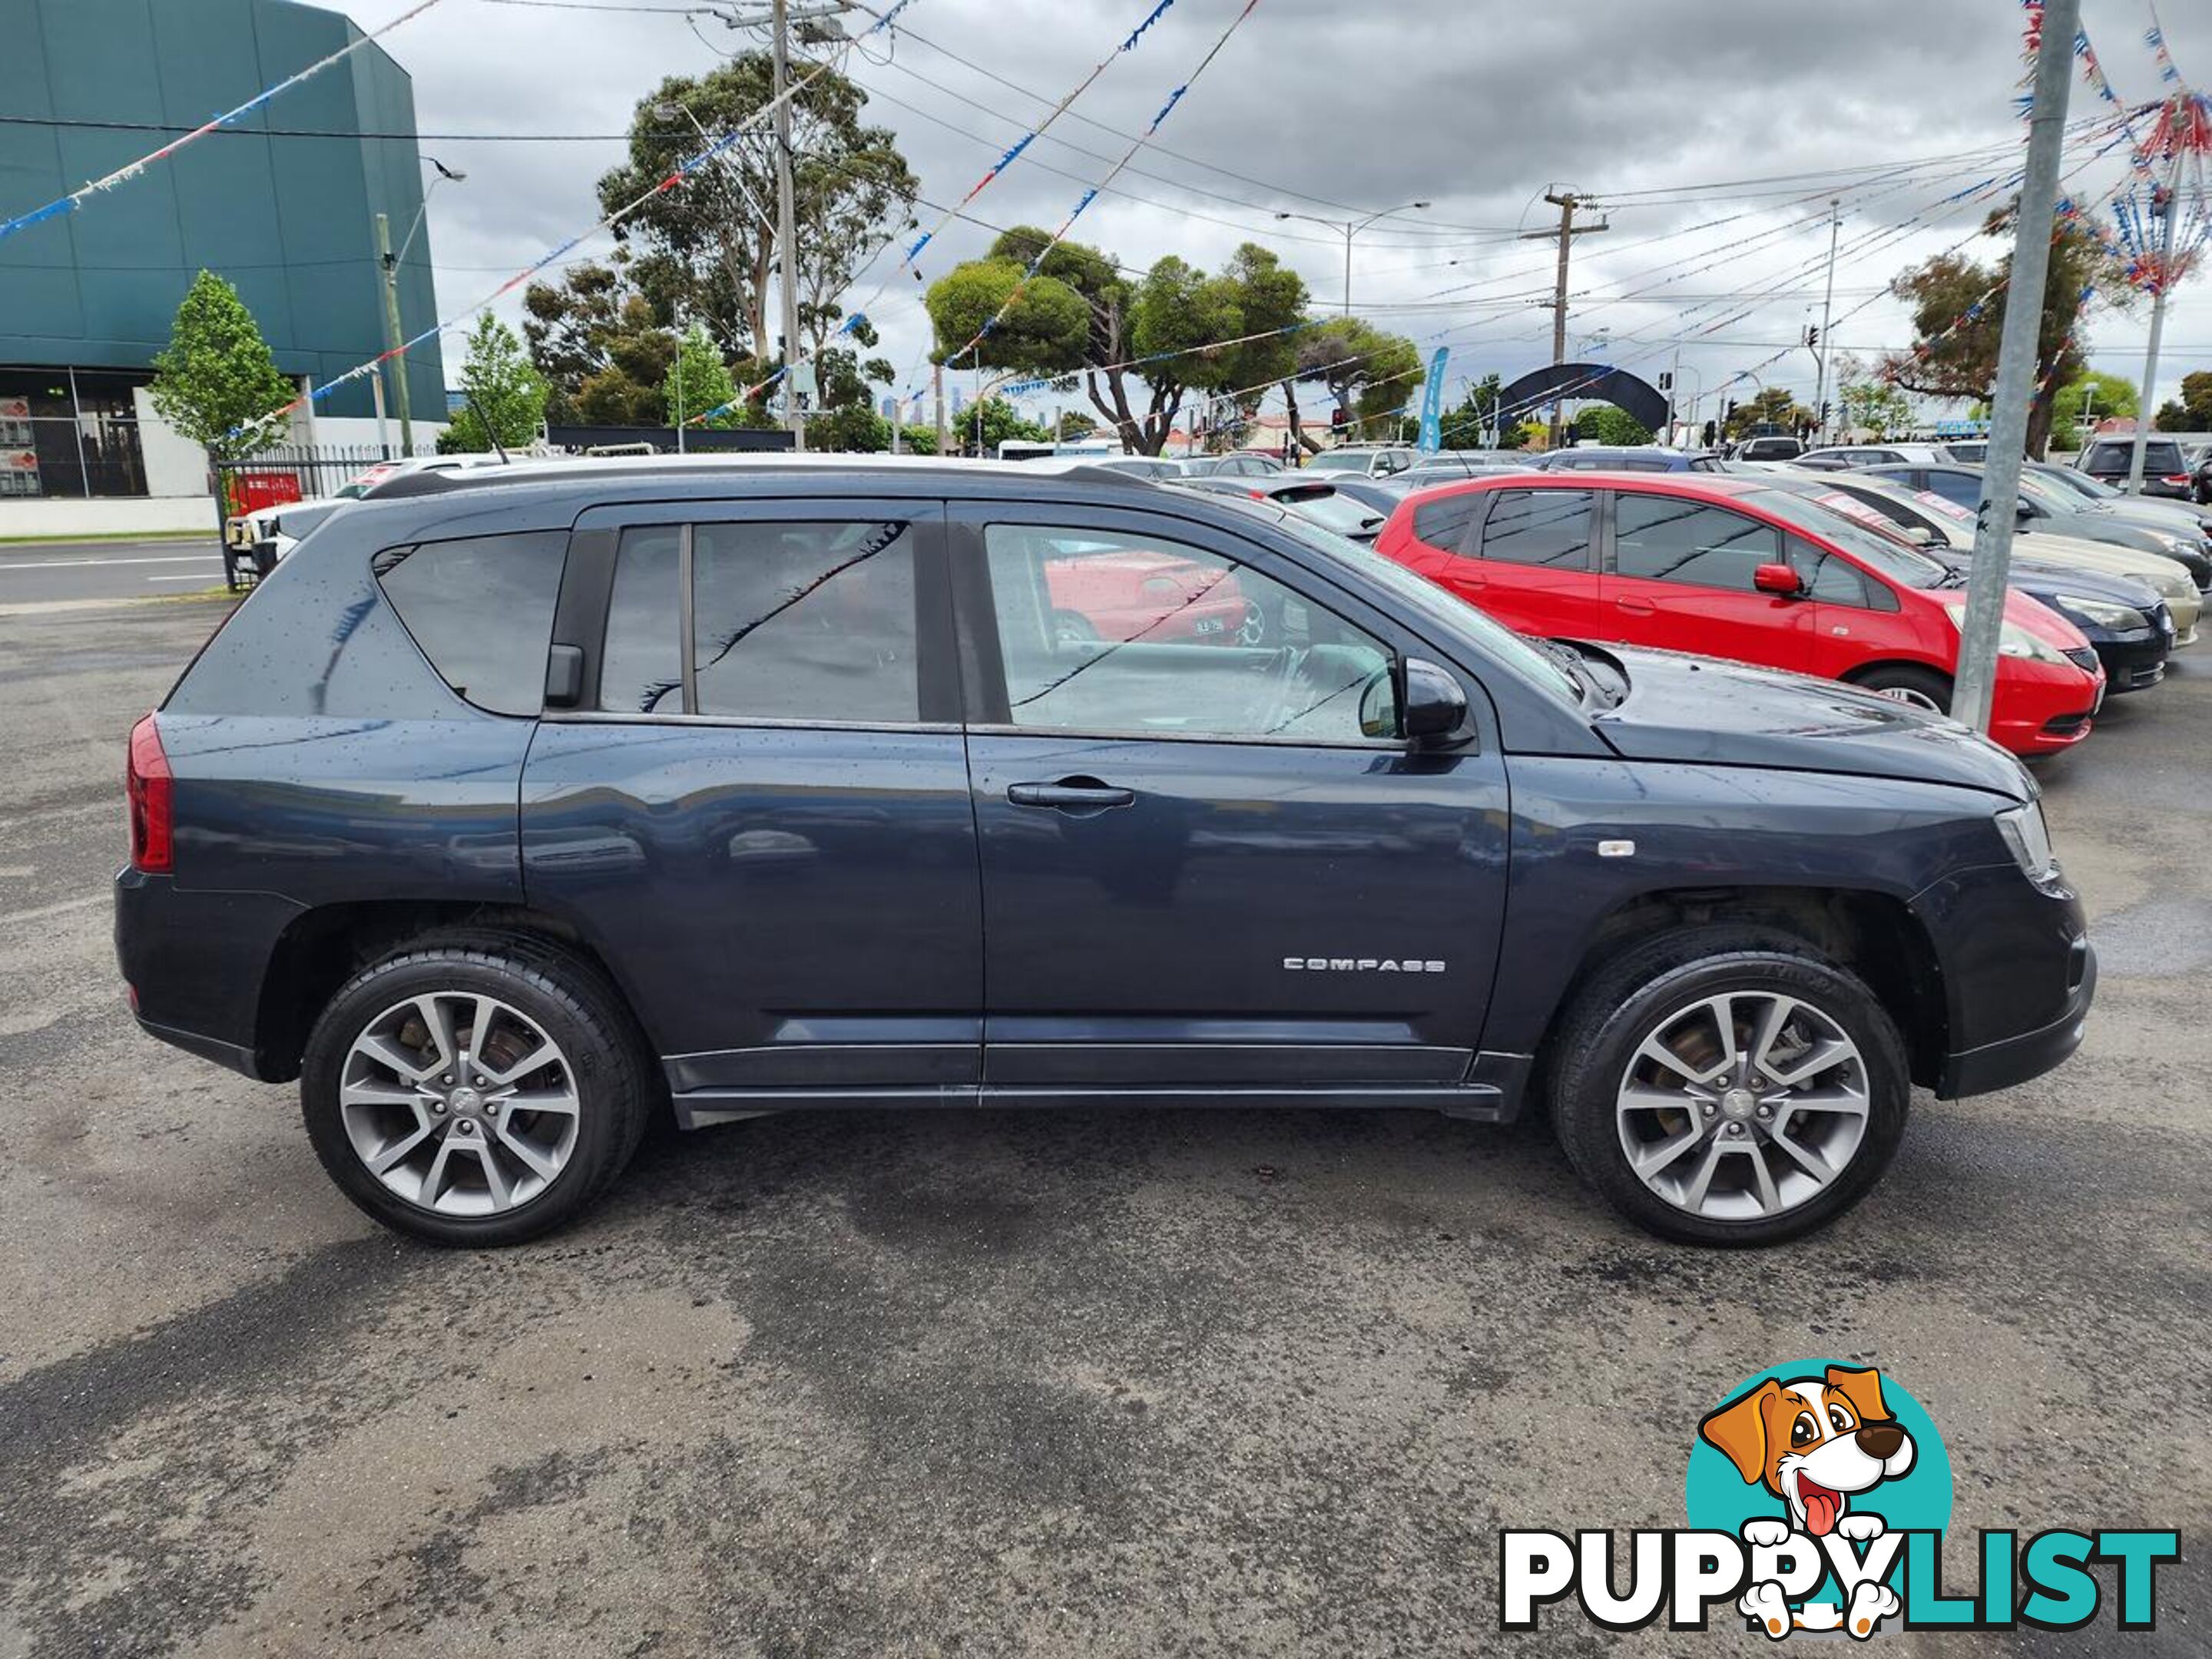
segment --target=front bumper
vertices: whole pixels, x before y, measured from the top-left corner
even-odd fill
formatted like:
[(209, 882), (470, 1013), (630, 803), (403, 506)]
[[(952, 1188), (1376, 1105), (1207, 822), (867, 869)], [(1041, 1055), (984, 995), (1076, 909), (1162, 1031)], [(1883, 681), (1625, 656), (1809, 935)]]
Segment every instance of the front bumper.
[(2087, 1016), (2094, 999), (2097, 975), (2094, 948), (2085, 935), (2075, 940), (2075, 960), (2069, 961), (2069, 974), (2076, 976), (2061, 1014), (2033, 1030), (1946, 1055), (1935, 1092), (1943, 1098), (1953, 1099), (2008, 1088), (2054, 1069), (2076, 1051), (2083, 1038)]
[(2170, 638), (2165, 629), (2155, 628), (2119, 635), (2107, 635), (2093, 641), (2095, 652), (2106, 676), (2107, 695), (2117, 696), (2155, 686), (2163, 679), (2171, 647)]

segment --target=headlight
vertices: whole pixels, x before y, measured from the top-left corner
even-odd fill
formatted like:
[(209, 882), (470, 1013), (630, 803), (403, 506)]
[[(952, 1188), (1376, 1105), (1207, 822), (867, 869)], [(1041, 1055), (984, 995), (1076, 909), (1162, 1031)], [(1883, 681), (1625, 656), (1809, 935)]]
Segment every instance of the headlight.
[(2040, 802), (2032, 802), (2025, 805), (1996, 813), (1994, 820), (1999, 833), (2026, 874), (2038, 881), (2053, 878), (2058, 872)]
[(2193, 598), (2197, 592), (2195, 584), (2185, 568), (2164, 574), (2154, 574), (2141, 578), (2161, 597), (2168, 599)]
[(2166, 532), (2154, 530), (2150, 532), (2167, 553), (2180, 556), (2200, 554), (2203, 551), (2203, 544), (2201, 538)]
[(2057, 606), (2077, 614), (2102, 627), (2115, 630), (2130, 630), (2148, 627), (2148, 619), (2139, 611), (2122, 604), (2062, 592), (2052, 595), (2052, 602)]
[[(2002, 623), (1999, 643), (2000, 655), (2057, 665), (2066, 665), (2069, 659), (2056, 647), (2028, 630), (2008, 620)], [(1947, 603), (1943, 607), (1956, 628), (1962, 631), (1966, 606), (1963, 600)]]

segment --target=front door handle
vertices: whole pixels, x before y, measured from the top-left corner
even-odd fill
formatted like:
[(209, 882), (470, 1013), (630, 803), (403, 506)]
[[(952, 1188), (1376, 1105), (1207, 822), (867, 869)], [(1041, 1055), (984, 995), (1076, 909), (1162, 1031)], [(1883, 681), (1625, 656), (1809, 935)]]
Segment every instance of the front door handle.
[(1136, 795), (1131, 789), (1107, 785), (1096, 779), (1085, 776), (1066, 778), (1053, 782), (1028, 782), (1009, 785), (1006, 793), (1008, 801), (1014, 805), (1048, 808), (1074, 812), (1091, 812), (1133, 805)]
[(1623, 614), (1639, 617), (1648, 617), (1655, 614), (1656, 607), (1649, 602), (1624, 597), (1616, 599), (1617, 609)]

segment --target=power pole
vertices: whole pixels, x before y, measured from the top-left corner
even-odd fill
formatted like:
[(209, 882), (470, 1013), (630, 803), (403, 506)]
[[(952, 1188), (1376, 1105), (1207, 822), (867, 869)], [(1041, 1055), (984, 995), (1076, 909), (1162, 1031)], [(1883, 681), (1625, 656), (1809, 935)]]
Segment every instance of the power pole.
[(2154, 210), (2162, 219), (2158, 286), (2153, 295), (2153, 307), (2126, 489), (2132, 494), (2142, 492), (2148, 437), (2154, 416), (2155, 384), (2168, 289), (2173, 282), (2172, 253), (2178, 211), (2178, 191), (2184, 154), (2177, 145), (2166, 185), (2154, 201)]
[(781, 270), (781, 303), (786, 386), (787, 422), (793, 436), (794, 451), (803, 453), (805, 448), (805, 418), (790, 370), (797, 362), (799, 349), (797, 298), (797, 267), (790, 105), (786, 94), (788, 70), (788, 28), (787, 0), (772, 0), (773, 70), (777, 163), (778, 235)]
[[(1575, 222), (1576, 211), (1587, 200), (1571, 190), (1548, 191), (1542, 199), (1561, 210), (1558, 230), (1522, 234), (1521, 240), (1558, 240), (1554, 296), (1550, 305), (1554, 313), (1552, 364), (1556, 367), (1565, 363), (1567, 345), (1568, 290), (1571, 243), (1576, 235), (1593, 234), (1610, 228), (1607, 222), (1577, 227)], [(1552, 404), (1549, 444), (1557, 448), (1561, 434), (1560, 400), (1555, 397)]]
[(392, 354), (393, 385), (400, 428), (401, 457), (412, 455), (410, 408), (405, 357), (400, 350), (403, 341), (398, 289), (398, 265), (390, 244), (388, 217), (384, 212), (374, 215), (375, 238), (384, 292), (384, 322), (387, 353)]
[(1831, 198), (1831, 240), (1820, 325), (1816, 352), (1816, 382), (1814, 408), (1819, 423), (1815, 441), (1825, 443), (1826, 435), (1826, 366), (1831, 346), (1829, 333), (1840, 217), (1839, 199)]
[(2046, 0), (2035, 70), (2026, 161), (1991, 407), (1990, 430), (1951, 711), (1954, 719), (1986, 732), (2002, 628), (2016, 507), (2036, 372), (2038, 339), (2047, 282), (2067, 103), (2081, 0)]

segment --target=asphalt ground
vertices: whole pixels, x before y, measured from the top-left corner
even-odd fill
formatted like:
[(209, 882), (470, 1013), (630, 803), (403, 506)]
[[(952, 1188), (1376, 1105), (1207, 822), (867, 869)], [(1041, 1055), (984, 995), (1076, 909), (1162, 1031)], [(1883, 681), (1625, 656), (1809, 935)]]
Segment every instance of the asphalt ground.
[(2158, 1629), (2120, 1637), (2107, 1610), (2080, 1633), (1883, 1633), (1884, 1653), (2202, 1655), (2212, 1641), (2212, 646), (2185, 655), (2164, 689), (2114, 702), (2088, 744), (2042, 769), (2057, 847), (2095, 914), (2103, 984), (2084, 1051), (2055, 1075), (1968, 1103), (1920, 1099), (1899, 1160), (1868, 1202), (1819, 1237), (1757, 1255), (1676, 1249), (1628, 1229), (1579, 1188), (1546, 1135), (1401, 1114), (1114, 1111), (795, 1115), (649, 1141), (606, 1204), (568, 1233), (506, 1253), (442, 1254), (380, 1233), (328, 1186), (300, 1128), (295, 1100), (144, 1039), (128, 1019), (111, 955), (108, 880), (121, 853), (123, 738), (222, 614), (203, 604), (0, 614), (0, 1654), (1324, 1655), (1765, 1651), (1740, 1628), (1612, 1636), (1556, 1609), (1533, 1637), (1497, 1631), (1498, 1528), (1682, 1526), (1684, 1468), (1699, 1418), (1748, 1374), (1802, 1356), (1880, 1366), (1934, 1415), (1955, 1469), (1950, 1588), (1975, 1583), (1972, 1528), (2179, 1527), (2186, 1559), (2161, 1571)]
[(0, 545), (0, 616), (22, 606), (64, 601), (101, 600), (202, 592), (224, 581), (221, 543), (211, 532), (204, 541), (183, 538), (10, 544)]

